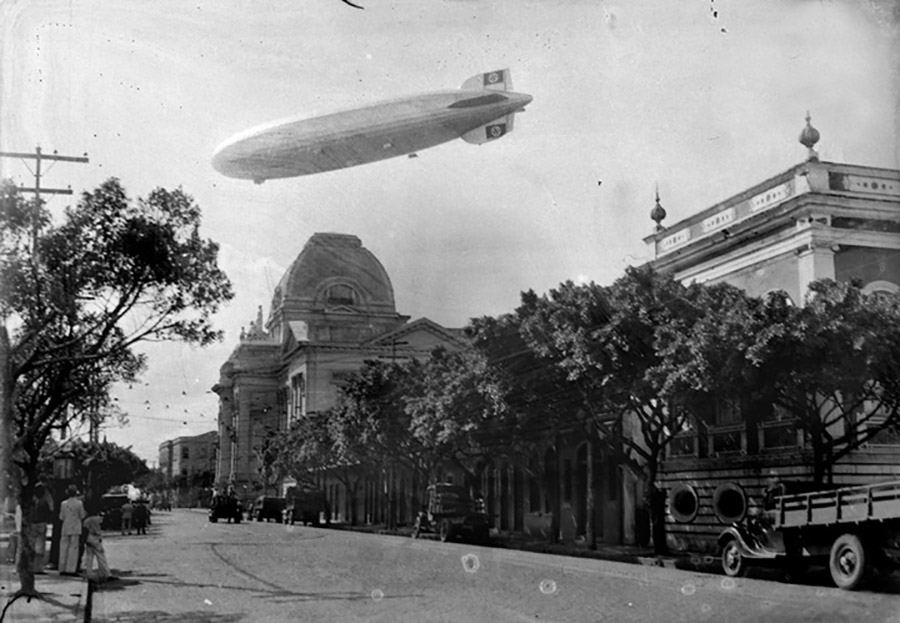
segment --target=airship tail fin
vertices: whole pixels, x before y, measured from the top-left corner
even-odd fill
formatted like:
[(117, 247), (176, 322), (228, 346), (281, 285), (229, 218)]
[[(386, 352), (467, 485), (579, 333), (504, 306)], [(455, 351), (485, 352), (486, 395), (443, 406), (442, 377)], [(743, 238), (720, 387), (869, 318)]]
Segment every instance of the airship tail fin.
[(478, 127), (463, 134), (461, 138), (469, 143), (476, 144), (480, 144), (498, 139), (509, 133), (513, 130), (513, 126), (514, 114), (512, 113), (504, 117)]
[(483, 90), (487, 89), (494, 90), (512, 90), (512, 84), (509, 69), (502, 69), (476, 75), (466, 80), (460, 87), (463, 90)]

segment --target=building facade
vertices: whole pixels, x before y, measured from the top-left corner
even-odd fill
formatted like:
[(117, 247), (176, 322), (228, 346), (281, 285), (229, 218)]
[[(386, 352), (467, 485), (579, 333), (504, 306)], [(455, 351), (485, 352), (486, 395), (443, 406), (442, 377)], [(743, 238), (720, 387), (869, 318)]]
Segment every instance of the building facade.
[(201, 435), (186, 437), (180, 437), (165, 441), (160, 444), (158, 454), (159, 466), (171, 482), (177, 476), (188, 477), (208, 472), (214, 472), (216, 463), (218, 440), (218, 431), (210, 431)]
[[(213, 389), (220, 399), (218, 414), (220, 449), (216, 470), (217, 487), (231, 486), (245, 499), (281, 488), (280, 483), (262, 483), (260, 452), (266, 437), (288, 428), (292, 420), (335, 407), (343, 381), (370, 359), (425, 357), (438, 346), (453, 350), (465, 344), (460, 333), (424, 318), (413, 321), (396, 311), (392, 284), (380, 261), (355, 236), (335, 233), (314, 233), (275, 288), (267, 320), (263, 319), (262, 309), (220, 371), (220, 379)], [(329, 479), (321, 483), (328, 493), (339, 518), (345, 513), (340, 483)]]
[[(865, 293), (896, 292), (900, 289), (900, 174), (898, 170), (820, 161), (813, 148), (819, 136), (808, 120), (799, 141), (810, 150), (806, 161), (671, 226), (661, 226), (665, 214), (658, 202), (651, 216), (657, 223), (657, 231), (645, 239), (655, 257), (651, 264), (659, 271), (671, 273), (681, 282), (729, 283), (756, 297), (776, 290), (786, 292), (794, 304), (803, 306), (809, 282), (822, 278), (863, 283)], [(723, 526), (732, 517), (721, 506), (731, 493), (744, 496), (745, 505), (760, 500), (768, 478), (775, 474), (784, 479), (809, 480), (812, 469), (807, 441), (790, 418), (775, 412), (750, 430), (740, 409), (717, 409), (714, 423), (703, 433), (688, 431), (671, 443), (661, 479), (669, 494), (668, 533), (670, 546), (677, 550), (712, 549)], [(843, 459), (833, 469), (834, 483), (850, 485), (900, 477), (900, 446), (885, 435)], [(675, 501), (681, 495), (691, 512), (680, 512)]]

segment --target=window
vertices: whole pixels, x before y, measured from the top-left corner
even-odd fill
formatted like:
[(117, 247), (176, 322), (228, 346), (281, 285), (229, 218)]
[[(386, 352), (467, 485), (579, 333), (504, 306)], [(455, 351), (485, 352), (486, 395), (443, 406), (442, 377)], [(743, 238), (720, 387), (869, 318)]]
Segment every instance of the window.
[(355, 292), (351, 287), (345, 284), (336, 284), (328, 288), (326, 299), (326, 304), (330, 307), (344, 305), (355, 305)]
[(292, 421), (304, 415), (305, 407), (304, 401), (305, 397), (305, 386), (303, 373), (292, 376), (291, 381), (290, 399), (291, 401), (291, 417)]
[(185, 445), (182, 449), (181, 457), (184, 461), (185, 460), (189, 459), (189, 448)]
[(540, 489), (540, 485), (538, 479), (532, 475), (529, 479), (529, 512), (540, 512), (541, 508)]

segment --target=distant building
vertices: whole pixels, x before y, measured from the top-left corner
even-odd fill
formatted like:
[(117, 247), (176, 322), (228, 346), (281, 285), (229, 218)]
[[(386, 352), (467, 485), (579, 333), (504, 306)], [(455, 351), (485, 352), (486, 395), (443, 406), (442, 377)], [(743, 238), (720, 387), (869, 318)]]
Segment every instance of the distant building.
[(179, 476), (189, 477), (206, 472), (211, 473), (215, 471), (218, 441), (218, 431), (211, 431), (197, 436), (181, 437), (165, 441), (159, 445), (159, 468), (163, 470), (170, 481)]
[[(799, 141), (810, 150), (806, 161), (671, 226), (661, 225), (666, 213), (658, 201), (650, 216), (657, 224), (657, 231), (645, 239), (655, 257), (651, 265), (683, 282), (730, 283), (757, 297), (780, 289), (797, 305), (803, 305), (809, 283), (822, 277), (840, 281), (860, 280), (866, 293), (897, 292), (900, 287), (900, 170), (819, 161), (813, 147), (820, 137), (808, 119)], [(811, 467), (805, 440), (792, 419), (776, 409), (749, 418), (737, 405), (725, 403), (715, 406), (715, 418), (708, 430), (684, 432), (671, 444), (660, 480), (670, 492), (679, 488), (691, 513), (673, 513), (671, 494), (668, 532), (671, 546), (680, 549), (708, 548), (729, 518), (717, 504), (727, 490), (736, 491), (735, 484), (750, 498), (759, 499), (772, 470), (784, 478), (808, 479)], [(900, 477), (900, 446), (895, 438), (879, 434), (868, 445), (835, 464), (833, 474), (835, 484), (859, 484)]]
[[(268, 318), (264, 321), (262, 309), (220, 370), (220, 379), (213, 389), (219, 395), (218, 434), (221, 444), (216, 469), (216, 482), (219, 487), (233, 486), (240, 497), (250, 498), (273, 486), (261, 481), (260, 470), (260, 446), (269, 435), (288, 427), (292, 420), (335, 407), (342, 382), (368, 359), (424, 357), (439, 345), (454, 350), (465, 344), (461, 333), (424, 318), (413, 321), (396, 311), (392, 284), (380, 261), (353, 235), (318, 232), (309, 239), (274, 291)], [(339, 483), (323, 480), (337, 516), (347, 512)], [(375, 497), (377, 488), (373, 483), (369, 492)]]

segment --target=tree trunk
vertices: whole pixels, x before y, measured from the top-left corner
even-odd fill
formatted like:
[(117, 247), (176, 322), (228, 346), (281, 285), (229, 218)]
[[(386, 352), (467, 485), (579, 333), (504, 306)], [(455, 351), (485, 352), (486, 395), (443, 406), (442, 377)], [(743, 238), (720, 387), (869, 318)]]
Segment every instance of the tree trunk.
[(30, 595), (36, 595), (34, 570), (34, 551), (31, 537), (32, 531), (31, 510), (33, 502), (33, 494), (37, 468), (37, 456), (33, 460), (29, 457), (29, 463), (24, 471), (24, 475), (18, 494), (18, 503), (21, 509), (22, 521), (18, 537), (19, 541), (16, 567), (20, 582), (19, 594)]
[(590, 549), (595, 550), (597, 546), (595, 524), (595, 514), (596, 498), (594, 490), (594, 449), (595, 445), (589, 438), (587, 442), (586, 451), (587, 455), (586, 460), (586, 510), (585, 533), (586, 541)]
[(658, 555), (663, 555), (669, 552), (666, 540), (665, 517), (665, 492), (657, 489), (656, 482), (658, 467), (655, 455), (647, 464), (647, 485), (645, 489), (645, 503), (650, 512), (651, 530), (654, 552)]

